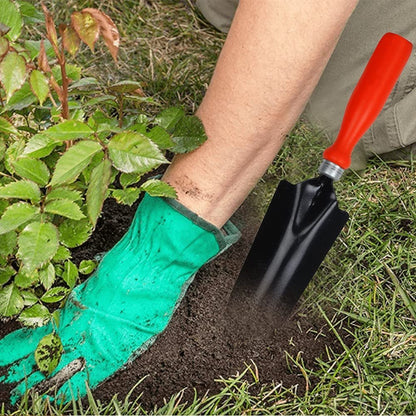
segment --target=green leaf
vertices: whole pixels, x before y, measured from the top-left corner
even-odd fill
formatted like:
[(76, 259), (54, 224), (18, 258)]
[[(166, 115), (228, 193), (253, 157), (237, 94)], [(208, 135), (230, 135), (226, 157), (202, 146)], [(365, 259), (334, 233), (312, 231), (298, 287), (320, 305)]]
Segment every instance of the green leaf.
[(15, 250), (17, 246), (17, 237), (15, 232), (13, 231), (10, 232), (6, 234), (0, 235), (0, 255), (4, 256), (8, 256), (14, 253)]
[(173, 147), (175, 144), (171, 138), (170, 134), (164, 129), (160, 126), (154, 126), (150, 131), (146, 133), (146, 136), (150, 138), (153, 142), (157, 144), (159, 148), (163, 149), (167, 149)]
[(30, 139), (28, 141), (23, 153), (25, 155), (37, 158), (41, 158), (47, 156), (54, 150), (57, 145), (61, 144), (61, 141), (55, 140), (47, 135), (41, 133), (37, 134)]
[(57, 252), (53, 258), (52, 260), (55, 262), (61, 262), (71, 257), (71, 253), (68, 248), (65, 247), (60, 245), (58, 248)]
[(63, 122), (55, 125), (42, 132), (41, 134), (48, 136), (56, 141), (65, 141), (77, 139), (82, 138), (86, 138), (92, 135), (93, 131), (86, 123), (81, 122), (77, 120), (67, 120)]
[(22, 271), (19, 271), (14, 280), (15, 284), (21, 288), (27, 288), (33, 285), (39, 281), (39, 277), (38, 272), (34, 271), (27, 273), (21, 270)]
[[(40, 53), (41, 41), (39, 40), (25, 40), (24, 43), (25, 50), (29, 53), (31, 59), (33, 60), (38, 57), (39, 53)], [(49, 40), (43, 39), (43, 43), (47, 58), (51, 59), (51, 61), (55, 57), (53, 48)], [(43, 13), (42, 16), (43, 18)]]
[(63, 350), (62, 342), (57, 334), (53, 333), (45, 336), (41, 339), (35, 351), (35, 360), (40, 371), (48, 376), (53, 372), (59, 363)]
[(185, 111), (180, 108), (175, 107), (171, 107), (162, 111), (159, 115), (157, 115), (154, 122), (158, 125), (165, 129), (169, 133), (173, 132), (176, 125), (179, 121), (181, 119), (185, 116)]
[(178, 198), (175, 189), (169, 184), (158, 179), (150, 179), (144, 183), (140, 188), (145, 191), (150, 195), (156, 197)]
[(36, 304), (31, 307), (23, 311), (20, 315), (18, 319), (23, 325), (30, 327), (39, 327), (45, 325), (50, 319), (50, 314), (47, 308), (44, 305)]
[(58, 199), (67, 199), (76, 202), (76, 201), (80, 201), (82, 200), (82, 196), (80, 192), (75, 190), (63, 187), (61, 188), (56, 188), (52, 190), (47, 194), (45, 199), (46, 201), (47, 202)]
[(99, 84), (96, 78), (90, 77), (84, 77), (86, 78), (82, 78), (78, 81), (73, 83), (69, 86), (69, 91), (74, 92), (74, 90), (79, 91), (84, 91), (95, 90), (94, 91), (99, 89)]
[(81, 245), (88, 239), (91, 234), (92, 230), (92, 226), (88, 220), (84, 219), (77, 221), (67, 219), (59, 226), (59, 230), (61, 243), (70, 248), (73, 248)]
[(205, 142), (207, 138), (203, 125), (201, 121), (198, 117), (194, 116), (186, 116), (180, 120), (176, 125), (173, 134), (172, 139), (175, 143), (175, 145), (171, 150), (176, 153), (184, 153), (189, 152), (195, 149)]
[(23, 17), (24, 21), (26, 24), (30, 24), (43, 23), (44, 21), (44, 15), (30, 3), (25, 1), (20, 1), (18, 2), (21, 15)]
[(32, 70), (30, 77), (30, 85), (33, 92), (38, 99), (41, 106), (48, 96), (49, 92), (49, 83), (47, 77), (41, 72), (37, 70)]
[(16, 274), (16, 272), (13, 267), (9, 266), (5, 266), (7, 267), (0, 267), (0, 285), (3, 285), (8, 282), (11, 277)]
[(0, 117), (0, 132), (2, 133), (19, 135), (19, 133), (17, 129), (8, 121), (2, 117)]
[(13, 283), (5, 287), (0, 290), (0, 316), (4, 316), (6, 317), (15, 315), (23, 309), (24, 305), (23, 299), (18, 288), (17, 288)]
[(40, 213), (39, 208), (30, 204), (23, 202), (19, 202), (9, 206), (6, 210), (2, 216), (0, 220), (0, 234), (5, 234), (15, 229), (31, 220)]
[(71, 289), (74, 287), (76, 282), (78, 278), (78, 270), (76, 266), (72, 261), (68, 260), (67, 262), (66, 260), (64, 267), (64, 271), (62, 275), (62, 279), (66, 282)]
[(39, 301), (39, 299), (32, 291), (28, 290), (24, 290), (22, 291), (21, 292), (21, 296), (23, 297), (24, 305), (25, 306), (31, 306)]
[(75, 220), (79, 220), (85, 217), (80, 208), (76, 203), (68, 199), (55, 199), (45, 205), (44, 211), (50, 213), (58, 215)]
[(14, 92), (21, 88), (24, 83), (27, 74), (26, 69), (26, 64), (24, 59), (15, 52), (9, 52), (3, 59), (0, 63), (0, 81), (6, 93), (6, 103), (11, 98)]
[(141, 90), (141, 84), (138, 82), (128, 80), (124, 80), (116, 83), (108, 87), (109, 90), (113, 92), (120, 93), (127, 93), (132, 92), (139, 89)]
[(97, 267), (97, 263), (93, 260), (82, 260), (80, 263), (79, 268), (79, 272), (84, 275), (88, 275), (92, 273), (96, 268)]
[(63, 299), (69, 293), (69, 289), (66, 288), (61, 286), (59, 286), (53, 288), (49, 290), (41, 297), (41, 301), (45, 303), (54, 303), (59, 301)]
[(104, 159), (101, 163), (96, 166), (92, 171), (86, 197), (87, 207), (88, 216), (92, 224), (95, 226), (97, 220), (101, 212), (102, 208), (106, 195), (107, 190), (110, 182), (111, 174), (111, 163), (108, 159)]
[(126, 205), (131, 206), (139, 197), (141, 192), (140, 188), (124, 188), (126, 189), (118, 190), (113, 190), (112, 193), (112, 197), (116, 199), (117, 202)]
[(20, 234), (18, 238), (18, 243), (19, 249), (17, 254), (23, 263), (23, 271), (30, 272), (42, 266), (52, 259), (58, 248), (58, 235), (56, 227), (50, 223), (33, 222), (25, 227)]
[(19, 111), (30, 106), (32, 104), (36, 102), (37, 100), (36, 96), (32, 92), (29, 83), (25, 82), (21, 88), (15, 92), (8, 102), (5, 108), (10, 111)]
[(109, 154), (114, 166), (119, 170), (126, 173), (136, 173), (140, 174), (145, 173), (159, 166), (160, 164), (168, 162), (156, 145), (145, 136), (139, 133), (127, 131), (116, 135), (112, 138), (108, 145)]
[(15, 4), (15, 3), (9, 0), (0, 0), (0, 8), (1, 12), (0, 17), (0, 22), (10, 28), (10, 30), (6, 35), (10, 40), (15, 41), (20, 35), (22, 28), (23, 22), (19, 8)]
[(142, 175), (133, 173), (121, 173), (119, 180), (119, 181), (123, 188), (136, 183), (139, 182), (140, 179)]
[(55, 281), (55, 269), (53, 265), (54, 264), (49, 263), (48, 266), (40, 270), (39, 271), (39, 279), (41, 283), (46, 290), (49, 290), (52, 286)]
[(71, 147), (62, 155), (58, 161), (52, 178), (51, 186), (74, 181), (82, 171), (82, 170), (86, 168), (95, 154), (99, 152), (102, 148), (100, 144), (96, 142), (85, 140), (77, 143)]
[(24, 140), (22, 139), (18, 139), (20, 140), (12, 141), (11, 144), (9, 140), (9, 145), (6, 150), (4, 160), (6, 169), (11, 173), (13, 174), (14, 173), (14, 169), (12, 165), (22, 154), (24, 150), (25, 144)]
[(13, 167), (18, 175), (23, 178), (28, 179), (42, 186), (46, 186), (49, 180), (50, 174), (48, 169), (46, 165), (43, 161), (37, 159), (26, 157), (21, 157), (12, 163)]
[(34, 202), (39, 202), (41, 195), (39, 187), (34, 183), (30, 181), (25, 180), (18, 181), (12, 182), (4, 186), (0, 187), (0, 198), (11, 199), (9, 198), (25, 199), (30, 200)]

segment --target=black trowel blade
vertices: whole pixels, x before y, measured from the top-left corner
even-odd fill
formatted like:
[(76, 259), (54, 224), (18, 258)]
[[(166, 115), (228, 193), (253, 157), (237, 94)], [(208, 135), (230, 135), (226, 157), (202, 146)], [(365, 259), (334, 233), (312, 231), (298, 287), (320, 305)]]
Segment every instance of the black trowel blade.
[(280, 182), (235, 285), (232, 297), (254, 297), (259, 304), (269, 304), (278, 308), (291, 309), (296, 303), (344, 226), (348, 219), (348, 213), (339, 209), (333, 186), (332, 180), (323, 176), (294, 185), (286, 181)]

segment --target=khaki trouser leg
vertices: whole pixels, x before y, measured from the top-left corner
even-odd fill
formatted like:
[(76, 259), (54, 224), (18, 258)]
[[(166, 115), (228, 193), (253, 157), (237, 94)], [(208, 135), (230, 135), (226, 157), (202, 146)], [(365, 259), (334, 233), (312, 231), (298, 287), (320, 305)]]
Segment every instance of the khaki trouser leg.
[[(361, 0), (349, 21), (325, 70), (304, 112), (304, 117), (322, 129), (333, 141), (339, 129), (346, 104), (375, 46), (384, 33), (393, 32), (402, 35), (415, 44), (415, 49), (403, 73), (378, 119), (364, 136), (354, 150), (351, 167), (357, 169), (364, 168), (368, 158), (376, 154), (388, 159), (409, 157), (412, 152), (416, 155), (416, 0), (395, 0)], [(230, 25), (239, 0), (198, 0), (197, 5), (208, 20), (220, 30), (227, 31)]]

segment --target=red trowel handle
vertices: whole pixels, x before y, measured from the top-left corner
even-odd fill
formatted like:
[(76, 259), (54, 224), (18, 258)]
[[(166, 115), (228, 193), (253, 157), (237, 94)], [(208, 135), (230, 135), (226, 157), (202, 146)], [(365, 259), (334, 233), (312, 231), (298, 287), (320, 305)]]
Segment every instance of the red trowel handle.
[(352, 150), (358, 141), (376, 119), (402, 71), (411, 53), (412, 45), (408, 40), (396, 34), (388, 33), (382, 37), (368, 63), (348, 102), (341, 127), (335, 143), (324, 151), (323, 157), (344, 169), (350, 167)]

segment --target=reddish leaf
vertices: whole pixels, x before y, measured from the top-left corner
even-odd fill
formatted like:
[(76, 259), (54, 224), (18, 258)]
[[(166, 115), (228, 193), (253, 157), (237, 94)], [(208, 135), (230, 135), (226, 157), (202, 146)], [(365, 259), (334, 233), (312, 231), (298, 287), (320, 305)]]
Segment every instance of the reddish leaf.
[(64, 98), (63, 97), (63, 93), (62, 89), (58, 84), (53, 76), (54, 75), (52, 75), (49, 81), (50, 84), (57, 94), (58, 96), (59, 101), (62, 103)]
[(61, 33), (62, 37), (63, 46), (70, 54), (74, 56), (77, 52), (80, 46), (80, 39), (77, 33), (71, 26), (66, 26), (66, 24)]
[(0, 37), (0, 59), (8, 52), (9, 48), (9, 41), (4, 37)]
[(45, 23), (47, 32), (47, 36), (49, 40), (54, 48), (56, 54), (59, 55), (58, 44), (57, 34), (55, 25), (53, 19), (52, 15), (51, 15), (46, 7), (42, 1), (41, 5), (45, 16)]
[(73, 28), (78, 35), (81, 40), (87, 44), (92, 51), (94, 51), (94, 46), (98, 38), (100, 29), (97, 22), (90, 13), (84, 12), (74, 12), (71, 16), (71, 23)]
[(120, 40), (120, 36), (117, 27), (109, 16), (97, 9), (91, 8), (86, 8), (82, 11), (89, 13), (95, 19), (99, 26), (100, 32), (114, 60), (117, 61), (117, 57), (119, 46)]
[(51, 69), (49, 65), (45, 49), (43, 40), (41, 40), (40, 49), (40, 51), (38, 57), (38, 66), (40, 70), (47, 73), (51, 72)]

